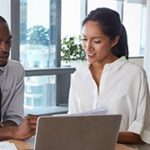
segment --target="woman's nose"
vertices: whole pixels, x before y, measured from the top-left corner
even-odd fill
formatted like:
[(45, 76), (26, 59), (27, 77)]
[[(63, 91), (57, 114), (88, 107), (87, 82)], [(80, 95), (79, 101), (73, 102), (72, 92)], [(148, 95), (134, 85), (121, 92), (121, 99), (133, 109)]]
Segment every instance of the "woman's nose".
[(86, 42), (84, 47), (86, 51), (89, 51), (93, 49), (92, 45), (90, 41), (88, 41)]

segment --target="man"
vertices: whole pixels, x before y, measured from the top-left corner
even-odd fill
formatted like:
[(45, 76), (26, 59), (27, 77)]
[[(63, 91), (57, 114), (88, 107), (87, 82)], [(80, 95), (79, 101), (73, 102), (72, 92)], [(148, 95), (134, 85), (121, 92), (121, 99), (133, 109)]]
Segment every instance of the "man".
[(12, 36), (9, 29), (8, 25), (6, 21), (3, 17), (0, 16), (0, 140), (14, 139), (18, 139), (23, 140), (28, 138), (32, 136), (35, 132), (36, 123), (37, 117), (35, 116), (26, 116), (23, 121), (23, 116), (24, 88), (24, 70), (22, 66), (19, 62), (11, 60), (9, 58), (11, 43)]

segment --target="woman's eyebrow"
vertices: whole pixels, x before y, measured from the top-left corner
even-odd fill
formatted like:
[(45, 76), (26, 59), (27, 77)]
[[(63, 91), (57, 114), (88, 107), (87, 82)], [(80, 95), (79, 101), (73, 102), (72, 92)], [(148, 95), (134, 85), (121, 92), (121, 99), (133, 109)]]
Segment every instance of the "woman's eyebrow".
[[(98, 35), (94, 36), (91, 37), (93, 38), (102, 38), (102, 36)], [(87, 35), (83, 34), (82, 35), (82, 36), (87, 37)]]
[[(100, 36), (92, 36), (94, 37), (90, 37), (93, 39), (104, 39)], [(87, 38), (87, 36), (85, 35), (81, 35), (84, 37), (82, 38)]]

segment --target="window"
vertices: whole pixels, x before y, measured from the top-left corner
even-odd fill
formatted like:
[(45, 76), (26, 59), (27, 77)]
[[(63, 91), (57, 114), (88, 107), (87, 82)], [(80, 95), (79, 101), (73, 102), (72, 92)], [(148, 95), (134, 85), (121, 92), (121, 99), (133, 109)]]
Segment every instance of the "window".
[(76, 36), (80, 35), (81, 26), (80, 28), (81, 17), (80, 19), (81, 13), (80, 9), (81, 7), (81, 1), (79, 0), (62, 0), (62, 9), (61, 14), (62, 18), (61, 27), (61, 38), (63, 38), (67, 36)]
[(118, 1), (114, 0), (108, 0), (110, 1), (102, 0), (88, 0), (88, 14), (91, 10), (95, 9), (99, 7), (107, 7), (112, 9), (117, 10), (117, 7)]
[[(122, 21), (122, 22), (126, 28), (128, 36), (129, 52), (129, 56), (132, 57), (139, 56), (143, 56), (145, 47), (144, 46), (143, 39), (145, 35), (143, 25), (144, 27), (143, 21), (144, 23), (144, 9), (145, 3), (141, 3), (144, 1), (126, 0), (110, 0), (108, 1), (104, 0), (98, 1), (100, 0), (88, 0), (88, 12), (89, 12), (93, 9), (97, 8), (98, 7), (107, 7), (116, 10), (120, 14)], [(133, 12), (134, 9), (134, 14)], [(133, 20), (134, 17), (134, 22)]]
[[(40, 68), (38, 69), (54, 67), (55, 65), (55, 50), (56, 52), (55, 45), (55, 41), (54, 43), (56, 35), (55, 30), (55, 24), (54, 22), (50, 20), (50, 16), (55, 15), (56, 11), (53, 3), (49, 3), (54, 1), (44, 0), (21, 0), (20, 3), (20, 60), (23, 65), (25, 69), (29, 69)], [(48, 36), (51, 32), (53, 36)], [(48, 62), (50, 63), (48, 65), (47, 61)], [(42, 8), (42, 11), (38, 11), (41, 10)]]
[[(46, 109), (46, 107), (52, 106), (56, 106), (56, 102), (55, 99), (52, 98), (57, 96), (55, 94), (56, 89), (56, 85), (55, 80), (56, 80), (55, 76), (38, 76), (34, 77), (26, 77), (25, 80), (25, 101), (30, 98), (30, 101), (32, 101), (29, 105), (25, 105), (25, 110), (29, 111), (28, 108), (33, 109), (32, 112), (35, 109), (36, 112), (36, 107), (38, 106), (38, 110), (42, 109)], [(39, 103), (41, 105), (38, 105)]]
[[(18, 60), (22, 63), (25, 69), (26, 74), (25, 81), (25, 100), (24, 105), (25, 109), (25, 113), (46, 113), (67, 110), (67, 109), (63, 107), (67, 102), (65, 95), (67, 95), (69, 82), (69, 75), (75, 70), (68, 68), (54, 68), (61, 66), (61, 59), (60, 55), (61, 49), (61, 41), (64, 37), (68, 36), (76, 36), (80, 35), (81, 29), (81, 24), (84, 17), (93, 9), (100, 7), (108, 7), (118, 11), (121, 17), (122, 21), (125, 26), (127, 30), (129, 43), (130, 56), (140, 56), (144, 54), (145, 45), (144, 41), (145, 33), (144, 28), (145, 22), (145, 13), (144, 15), (145, 7), (145, 3), (140, 3), (143, 1), (127, 0), (66, 0), (0, 0), (0, 14), (6, 18), (11, 28), (12, 34), (14, 35), (12, 41), (12, 49), (11, 58)], [(133, 8), (135, 13), (133, 13)], [(132, 21), (134, 17), (134, 22)]]
[[(125, 26), (127, 30), (128, 37), (129, 51), (129, 55), (133, 57), (134, 56), (143, 56), (144, 54), (144, 50), (145, 48), (142, 42), (142, 40), (144, 32), (143, 28), (144, 24), (143, 25), (144, 19), (144, 6), (142, 4), (138, 3), (132, 3), (135, 1), (130, 1), (132, 2), (124, 2), (124, 8), (123, 19), (123, 23)], [(134, 9), (134, 14), (133, 12)]]
[[(62, 0), (61, 11), (61, 43), (63, 43), (68, 44), (70, 48), (72, 42), (68, 42), (70, 41), (68, 40), (64, 42), (65, 38), (68, 39), (72, 38), (73, 39), (78, 38), (80, 34), (81, 30), (81, 25), (80, 23), (82, 18), (81, 17), (81, 0)], [(64, 61), (64, 58), (65, 57), (62, 57), (61, 62), (61, 66), (72, 66), (72, 63), (69, 61), (67, 61), (68, 57), (67, 56)], [(62, 56), (66, 55), (61, 53), (62, 55)], [(64, 48), (68, 46), (65, 45)], [(67, 55), (69, 54), (67, 50)], [(72, 53), (71, 51), (70, 53)]]
[[(20, 0), (20, 60), (26, 70), (39, 69), (37, 70), (46, 69), (51, 68), (56, 66), (55, 59), (56, 61), (56, 22), (54, 18), (55, 18), (56, 14), (56, 2), (53, 0)], [(56, 84), (56, 79), (52, 76), (34, 76), (30, 77), (26, 77), (25, 80), (25, 89), (31, 89), (29, 93), (27, 90), (25, 90), (25, 111), (29, 112), (32, 108), (32, 112), (37, 110), (36, 108), (38, 107), (38, 110), (43, 109), (47, 109), (45, 108), (51, 106), (56, 106), (56, 101), (55, 104), (56, 98), (55, 90)], [(38, 11), (41, 10), (43, 11)], [(54, 92), (49, 92), (52, 91)]]

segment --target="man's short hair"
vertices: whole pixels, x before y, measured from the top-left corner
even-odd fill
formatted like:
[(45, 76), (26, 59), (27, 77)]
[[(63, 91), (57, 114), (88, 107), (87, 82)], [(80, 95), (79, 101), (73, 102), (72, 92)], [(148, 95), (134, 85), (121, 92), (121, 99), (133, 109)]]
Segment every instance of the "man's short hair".
[(0, 17), (0, 22), (3, 23), (7, 23), (7, 22), (1, 15)]

